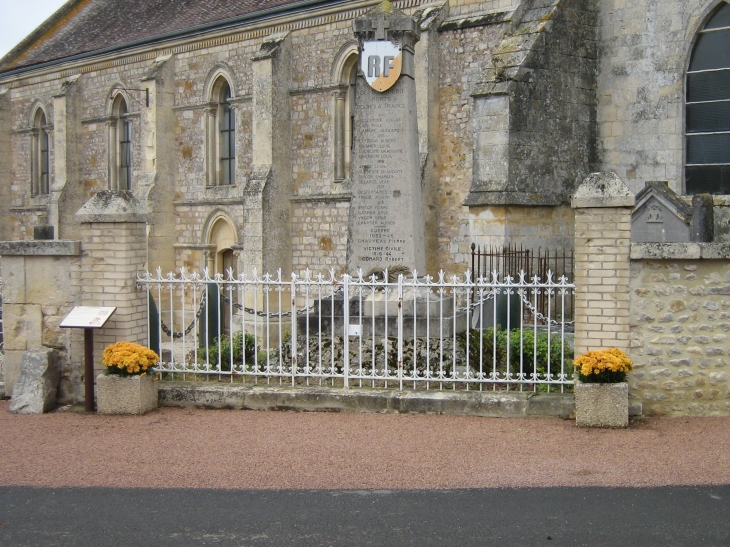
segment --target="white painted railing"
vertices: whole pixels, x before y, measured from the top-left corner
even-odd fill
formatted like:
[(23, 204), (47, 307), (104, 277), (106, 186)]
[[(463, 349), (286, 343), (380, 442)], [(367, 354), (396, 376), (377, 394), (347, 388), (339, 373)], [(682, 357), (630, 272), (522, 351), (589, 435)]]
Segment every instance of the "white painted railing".
[[(228, 376), (244, 381), (302, 385), (361, 386), (424, 389), (500, 389), (537, 390), (539, 385), (556, 388), (572, 383), (572, 323), (563, 314), (576, 287), (565, 278), (554, 280), (549, 272), (546, 280), (503, 277), (495, 272), (487, 279), (471, 280), (469, 271), (462, 277), (440, 274), (438, 280), (409, 275), (353, 276), (294, 274), (287, 280), (280, 275), (214, 275), (181, 272), (164, 276), (161, 271), (139, 273), (137, 286), (148, 292), (150, 343), (162, 352), (158, 371), (183, 378), (189, 374)], [(542, 313), (536, 312), (538, 297), (545, 292), (548, 302)]]
[[(3, 290), (4, 288), (2, 279), (0, 276), (0, 353), (4, 353), (4, 332), (3, 307)], [(0, 377), (2, 377), (2, 365), (0, 362)]]

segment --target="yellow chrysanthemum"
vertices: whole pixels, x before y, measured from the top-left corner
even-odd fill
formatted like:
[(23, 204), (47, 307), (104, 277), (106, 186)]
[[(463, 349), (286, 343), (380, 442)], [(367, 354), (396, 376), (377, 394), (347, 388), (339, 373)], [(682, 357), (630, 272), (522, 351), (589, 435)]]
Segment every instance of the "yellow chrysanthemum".
[(616, 348), (605, 349), (607, 350), (590, 351), (578, 357), (574, 361), (574, 365), (580, 374), (587, 376), (594, 374), (599, 374), (605, 371), (629, 373), (633, 367), (633, 363), (624, 352)]
[(106, 347), (103, 353), (102, 360), (103, 364), (111, 368), (117, 368), (131, 374), (145, 373), (147, 369), (159, 362), (159, 357), (155, 352), (150, 349), (138, 344), (130, 342), (117, 342)]

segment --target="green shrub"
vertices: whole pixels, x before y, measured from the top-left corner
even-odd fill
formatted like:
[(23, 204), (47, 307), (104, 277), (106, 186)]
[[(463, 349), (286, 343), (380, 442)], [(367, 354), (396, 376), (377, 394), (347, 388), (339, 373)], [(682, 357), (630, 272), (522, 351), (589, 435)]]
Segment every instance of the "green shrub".
[[(520, 370), (520, 356), (522, 356), (522, 369), (529, 381), (535, 365), (535, 342), (537, 342), (536, 370), (543, 378), (548, 369), (548, 355), (550, 359), (551, 374), (555, 375), (560, 372), (561, 349), (560, 336), (553, 332), (548, 346), (548, 332), (538, 332), (536, 338), (533, 331), (525, 331), (521, 341), (520, 336), (520, 329), (514, 329), (510, 332), (504, 329), (498, 329), (495, 334), (493, 327), (483, 330), (481, 344), (478, 330), (469, 331), (469, 361), (472, 368), (479, 370), (480, 359), (482, 355), (482, 370), (486, 373), (493, 371), (493, 361), (496, 357), (496, 370), (501, 373), (505, 373), (508, 368), (507, 360), (509, 347), (509, 371), (516, 375)], [(572, 351), (566, 344), (565, 349), (565, 369), (567, 373), (572, 373)], [(466, 333), (461, 338), (461, 344), (466, 345)], [(496, 340), (496, 355), (495, 357), (495, 338)]]
[(212, 367), (217, 367), (220, 355), (221, 371), (231, 371), (231, 355), (235, 366), (243, 363), (244, 351), (245, 357), (246, 365), (253, 365), (254, 361), (256, 340), (254, 335), (249, 333), (245, 333), (245, 344), (244, 341), (244, 335), (240, 330), (234, 334), (233, 338), (225, 334), (221, 335), (220, 340), (215, 338), (213, 344), (210, 345), (207, 352), (205, 347), (201, 347), (197, 351), (198, 360), (202, 362), (209, 362)]

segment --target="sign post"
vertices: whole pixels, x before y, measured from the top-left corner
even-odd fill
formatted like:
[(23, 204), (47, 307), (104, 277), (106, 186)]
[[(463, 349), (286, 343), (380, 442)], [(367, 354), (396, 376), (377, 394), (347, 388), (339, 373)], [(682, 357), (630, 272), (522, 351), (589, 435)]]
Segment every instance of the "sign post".
[(59, 326), (62, 328), (84, 328), (84, 354), (85, 410), (88, 412), (95, 412), (94, 392), (93, 330), (102, 328), (117, 308), (115, 307), (100, 307), (76, 306), (63, 320)]

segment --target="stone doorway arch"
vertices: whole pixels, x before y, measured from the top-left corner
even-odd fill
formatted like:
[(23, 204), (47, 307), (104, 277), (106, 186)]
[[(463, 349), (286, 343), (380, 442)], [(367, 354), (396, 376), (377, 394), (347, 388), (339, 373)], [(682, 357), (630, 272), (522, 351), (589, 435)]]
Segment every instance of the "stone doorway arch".
[[(228, 279), (229, 271), (234, 278), (238, 276), (238, 261), (240, 257), (237, 232), (231, 220), (225, 214), (219, 213), (212, 216), (208, 225), (206, 241), (208, 246), (207, 261), (206, 265), (211, 278), (216, 274), (220, 274), (224, 280)], [(237, 312), (230, 307), (237, 301), (236, 291), (227, 292), (225, 284), (219, 288), (221, 297), (220, 308), (220, 324), (221, 332), (230, 336), (231, 330), (232, 317)]]

